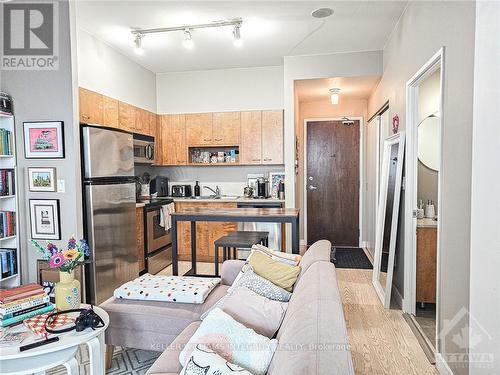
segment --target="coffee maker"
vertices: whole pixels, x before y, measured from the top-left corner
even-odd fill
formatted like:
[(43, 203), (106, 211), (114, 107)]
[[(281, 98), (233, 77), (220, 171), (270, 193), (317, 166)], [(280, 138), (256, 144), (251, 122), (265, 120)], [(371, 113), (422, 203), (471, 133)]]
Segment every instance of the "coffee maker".
[(151, 180), (150, 187), (150, 194), (152, 195), (156, 193), (157, 193), (157, 197), (164, 197), (168, 196), (168, 178), (163, 176), (157, 176)]
[(257, 193), (256, 197), (260, 199), (264, 199), (269, 197), (269, 180), (262, 177), (257, 178)]

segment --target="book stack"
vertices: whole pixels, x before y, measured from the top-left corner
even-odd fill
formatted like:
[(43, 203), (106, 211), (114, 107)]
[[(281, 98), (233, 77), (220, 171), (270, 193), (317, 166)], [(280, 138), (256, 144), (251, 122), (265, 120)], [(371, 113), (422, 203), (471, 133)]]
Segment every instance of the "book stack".
[(16, 212), (10, 211), (0, 211), (0, 238), (10, 237), (16, 235)]
[(0, 195), (3, 196), (8, 196), (15, 195), (15, 185), (14, 170), (10, 169), (3, 169), (1, 170), (0, 171)]
[(54, 305), (50, 302), (49, 297), (41, 286), (33, 283), (10, 289), (4, 290), (0, 290), (0, 327), (7, 327), (16, 324), (34, 316), (46, 313), (54, 309)]
[(13, 275), (17, 274), (17, 249), (0, 248), (0, 279), (6, 278)]
[(0, 130), (0, 155), (13, 155), (13, 142), (12, 133), (8, 130), (7, 130), (3, 128), (1, 129)]

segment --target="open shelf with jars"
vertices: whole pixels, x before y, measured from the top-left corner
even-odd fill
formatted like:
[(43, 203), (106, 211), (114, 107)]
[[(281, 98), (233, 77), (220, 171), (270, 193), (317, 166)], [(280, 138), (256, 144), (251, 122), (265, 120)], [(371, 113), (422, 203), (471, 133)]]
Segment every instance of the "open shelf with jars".
[(239, 146), (200, 146), (196, 147), (194, 146), (188, 148), (188, 165), (197, 166), (218, 166), (239, 165)]

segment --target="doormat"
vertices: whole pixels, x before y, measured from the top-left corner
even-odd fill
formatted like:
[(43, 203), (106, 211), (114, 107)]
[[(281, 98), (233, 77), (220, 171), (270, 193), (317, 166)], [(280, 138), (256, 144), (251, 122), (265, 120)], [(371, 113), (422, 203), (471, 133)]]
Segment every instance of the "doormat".
[(373, 266), (363, 249), (359, 248), (351, 248), (333, 247), (331, 254), (331, 262), (335, 264), (336, 268), (361, 269), (373, 269)]

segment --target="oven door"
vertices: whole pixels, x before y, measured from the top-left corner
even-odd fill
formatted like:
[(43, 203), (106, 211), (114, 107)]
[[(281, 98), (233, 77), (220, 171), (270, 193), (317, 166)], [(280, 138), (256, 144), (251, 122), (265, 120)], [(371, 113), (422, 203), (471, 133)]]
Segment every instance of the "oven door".
[(160, 226), (160, 209), (159, 208), (147, 212), (146, 219), (147, 239), (146, 237), (147, 245), (147, 250), (148, 254), (153, 252), (166, 246), (172, 243), (172, 236), (170, 230), (166, 231), (164, 227)]

